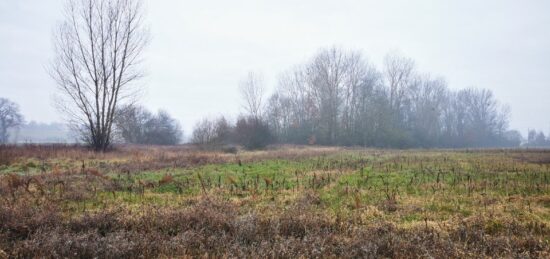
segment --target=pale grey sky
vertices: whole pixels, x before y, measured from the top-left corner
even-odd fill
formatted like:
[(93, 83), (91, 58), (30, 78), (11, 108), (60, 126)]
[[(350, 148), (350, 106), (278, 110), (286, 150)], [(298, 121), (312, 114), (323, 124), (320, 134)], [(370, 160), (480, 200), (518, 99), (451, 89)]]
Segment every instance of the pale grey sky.
[[(151, 109), (165, 109), (182, 122), (187, 135), (198, 118), (223, 114), (237, 115), (240, 109), (238, 82), (250, 70), (263, 72), (268, 88), (275, 87), (278, 75), (294, 65), (303, 63), (321, 48), (334, 45), (346, 48), (362, 50), (373, 64), (381, 66), (384, 54), (397, 50), (415, 60), (420, 71), (446, 78), (451, 88), (457, 89), (473, 86), (492, 89), (499, 101), (511, 106), (511, 127), (526, 133), (527, 128), (536, 128), (549, 132), (550, 126), (550, 0), (435, 1), (421, 0), (358, 1), (284, 0), (272, 1), (248, 0), (216, 1), (146, 0), (147, 18), (152, 38), (146, 54), (145, 65), (149, 76), (142, 82), (146, 90), (141, 102)], [(55, 85), (44, 69), (52, 56), (51, 33), (61, 19), (62, 0), (0, 0), (0, 95), (18, 103), (26, 119), (47, 122), (63, 120), (52, 104)]]

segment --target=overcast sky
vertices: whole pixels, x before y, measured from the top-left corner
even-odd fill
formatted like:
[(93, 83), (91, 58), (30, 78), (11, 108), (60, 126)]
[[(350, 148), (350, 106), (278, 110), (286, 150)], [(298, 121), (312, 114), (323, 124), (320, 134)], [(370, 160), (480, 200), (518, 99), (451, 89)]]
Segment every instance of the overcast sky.
[[(451, 88), (458, 89), (472, 86), (491, 89), (499, 100), (511, 107), (511, 128), (520, 129), (525, 136), (527, 128), (537, 128), (548, 132), (550, 128), (550, 0), (516, 0), (408, 1), (356, 1), (286, 0), (216, 1), (146, 0), (147, 21), (152, 39), (147, 51), (145, 65), (149, 76), (141, 83), (146, 87), (141, 101), (152, 110), (165, 109), (181, 122), (188, 136), (193, 125), (199, 118), (224, 114), (237, 115), (241, 107), (237, 89), (239, 80), (250, 70), (263, 72), (268, 88), (274, 88), (279, 74), (293, 66), (305, 62), (321, 48), (335, 45), (345, 48), (361, 50), (372, 62), (380, 67), (385, 53), (396, 50), (414, 59), (420, 71), (446, 78)], [(45, 70), (52, 57), (52, 31), (62, 19), (63, 0), (0, 0), (0, 97), (8, 98), (18, 103), (26, 119), (44, 122), (62, 121), (61, 117), (52, 104), (52, 97), (56, 89), (54, 83)]]

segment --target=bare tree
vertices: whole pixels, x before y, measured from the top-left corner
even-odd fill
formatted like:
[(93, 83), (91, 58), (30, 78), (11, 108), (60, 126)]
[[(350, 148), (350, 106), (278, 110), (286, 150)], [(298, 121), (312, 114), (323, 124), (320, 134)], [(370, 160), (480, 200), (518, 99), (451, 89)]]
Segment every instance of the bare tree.
[(279, 79), (278, 86), (275, 93), (269, 99), (267, 110), (269, 123), (276, 133), (282, 134), (279, 137), (284, 140), (302, 144), (307, 143), (308, 138), (312, 137), (315, 126), (318, 124), (319, 110), (318, 99), (315, 95), (314, 86), (308, 83), (309, 76), (306, 65), (296, 66), (282, 74)]
[(165, 111), (160, 110), (155, 115), (144, 107), (132, 104), (128, 105), (125, 105), (119, 108), (115, 117), (115, 127), (118, 135), (125, 143), (138, 144), (163, 145), (174, 145), (180, 143), (183, 133), (179, 124), (178, 121), (173, 118)]
[(61, 109), (69, 116), (69, 122), (78, 129), (82, 139), (97, 151), (104, 151), (109, 147), (112, 141), (112, 127), (117, 108), (123, 101), (136, 93), (135, 81), (143, 75), (139, 67), (142, 52), (147, 42), (148, 33), (143, 25), (141, 2), (137, 0), (68, 0), (66, 7), (65, 20), (59, 27), (55, 36), (55, 51), (56, 55), (51, 67), (50, 73), (56, 81), (61, 93), (58, 104)]
[(467, 118), (469, 129), (469, 134), (476, 143), (485, 146), (493, 145), (495, 137), (502, 135), (508, 126), (509, 110), (506, 106), (501, 106), (495, 98), (491, 90), (485, 89), (480, 89), (470, 88), (463, 90), (466, 94), (465, 105), (468, 117)]
[(206, 119), (200, 120), (202, 121), (197, 122), (193, 129), (192, 138), (191, 142), (195, 144), (202, 145), (206, 145), (211, 144), (214, 140), (216, 134), (215, 131), (215, 127), (214, 123), (210, 120)]
[(145, 143), (146, 135), (146, 130), (145, 125), (153, 118), (153, 114), (144, 107), (138, 105), (130, 104), (119, 107), (115, 117), (115, 127), (119, 136), (125, 143), (140, 144)]
[(323, 49), (317, 53), (310, 63), (306, 65), (307, 82), (316, 107), (318, 107), (318, 121), (319, 137), (320, 143), (327, 144), (335, 144), (342, 133), (346, 135), (350, 133), (353, 126), (352, 117), (357, 107), (355, 101), (364, 76), (368, 68), (367, 64), (360, 52), (347, 50), (335, 47), (327, 49)]
[(23, 117), (20, 113), (18, 106), (14, 103), (9, 100), (4, 98), (0, 98), (0, 144), (6, 144), (9, 139), (9, 129), (15, 128), (19, 126), (23, 123)]
[(263, 100), (265, 93), (265, 89), (264, 85), (263, 78), (259, 73), (249, 72), (247, 76), (240, 82), (240, 89), (244, 103), (244, 107), (248, 114), (253, 117), (257, 119), (261, 117), (262, 105)]
[(180, 125), (178, 121), (173, 118), (165, 111), (159, 110), (156, 115), (152, 116), (152, 118), (147, 121), (144, 126), (145, 130), (145, 138), (144, 142), (139, 144), (167, 145), (175, 145), (180, 143), (182, 139), (183, 133)]
[(193, 130), (191, 142), (198, 145), (205, 146), (217, 146), (221, 145), (228, 144), (230, 140), (229, 139), (231, 135), (232, 128), (228, 121), (222, 116), (215, 120), (204, 119), (200, 121), (195, 125)]
[(274, 137), (267, 123), (259, 119), (252, 117), (243, 117), (238, 118), (235, 127), (234, 132), (237, 143), (238, 143), (248, 149), (261, 149), (272, 143), (274, 139)]
[(434, 145), (439, 140), (443, 123), (443, 113), (445, 102), (448, 95), (447, 84), (443, 78), (432, 79), (429, 75), (418, 78), (418, 84), (414, 84), (410, 90), (410, 109), (408, 110), (409, 114), (409, 125), (412, 131), (412, 135), (417, 146), (429, 147)]
[(230, 142), (232, 127), (228, 121), (225, 117), (221, 116), (216, 121), (214, 125), (215, 137), (215, 142), (218, 144), (227, 144)]
[(395, 111), (399, 111), (406, 95), (409, 87), (414, 78), (414, 72), (415, 64), (412, 59), (401, 56), (397, 53), (391, 53), (385, 56), (384, 63), (384, 70), (385, 76), (390, 93), (390, 102), (391, 108)]

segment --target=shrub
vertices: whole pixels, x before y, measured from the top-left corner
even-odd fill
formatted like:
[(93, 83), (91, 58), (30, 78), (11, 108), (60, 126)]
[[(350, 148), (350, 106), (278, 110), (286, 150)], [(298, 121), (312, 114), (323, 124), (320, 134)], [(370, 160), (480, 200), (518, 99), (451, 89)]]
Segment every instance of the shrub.
[(251, 117), (242, 117), (238, 119), (235, 128), (235, 135), (237, 142), (243, 146), (248, 149), (261, 149), (274, 142), (274, 137), (269, 127), (265, 122), (260, 119)]

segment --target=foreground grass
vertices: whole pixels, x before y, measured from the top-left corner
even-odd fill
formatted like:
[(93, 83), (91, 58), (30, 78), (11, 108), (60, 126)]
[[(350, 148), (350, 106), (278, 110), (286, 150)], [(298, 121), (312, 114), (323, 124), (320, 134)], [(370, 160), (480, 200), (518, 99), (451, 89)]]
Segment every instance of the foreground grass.
[(179, 150), (131, 150), (95, 157), (75, 151), (67, 158), (60, 156), (42, 156), (38, 158), (28, 154), (5, 164), (0, 189), (3, 198), (0, 204), (0, 241), (0, 249), (12, 257), (162, 257), (183, 256), (276, 257), (504, 257), (546, 257), (550, 255), (550, 172), (547, 151), (498, 150), (486, 151), (403, 151), (285, 148), (277, 150), (234, 154), (222, 154), (213, 152), (191, 153)]

